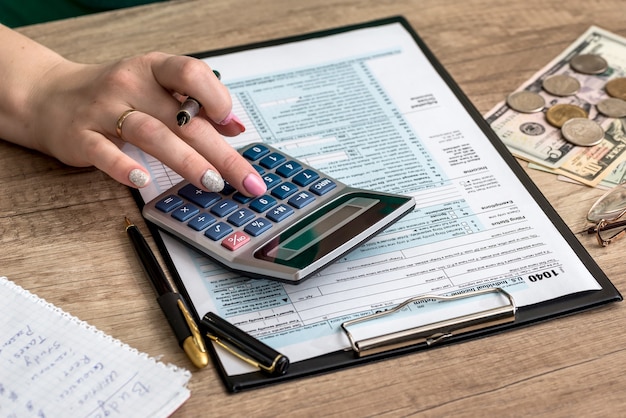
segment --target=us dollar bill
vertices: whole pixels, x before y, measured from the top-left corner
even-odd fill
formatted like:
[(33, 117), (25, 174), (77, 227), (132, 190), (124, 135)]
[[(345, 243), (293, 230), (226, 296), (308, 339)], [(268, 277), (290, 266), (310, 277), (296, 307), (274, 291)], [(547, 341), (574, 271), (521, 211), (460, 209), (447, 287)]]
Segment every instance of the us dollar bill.
[[(598, 27), (592, 26), (581, 36), (558, 56), (517, 89), (535, 92), (544, 97), (546, 105), (543, 111), (534, 113), (521, 113), (509, 108), (504, 99), (484, 116), (491, 127), (514, 155), (585, 184), (595, 186), (609, 173), (626, 158), (626, 139), (623, 134), (626, 120), (609, 118), (596, 111), (596, 104), (609, 97), (603, 87), (611, 79), (626, 76), (626, 39)], [(549, 124), (544, 114), (550, 107), (560, 103), (576, 105), (584, 109), (591, 119), (599, 123), (605, 131), (605, 136), (601, 143), (592, 147), (575, 146), (564, 139), (560, 129)], [(568, 75), (577, 79), (581, 86), (575, 95), (563, 97), (554, 96), (542, 89), (543, 79), (557, 74)], [(593, 75), (579, 73), (572, 69), (569, 63), (572, 58), (581, 54), (594, 54), (602, 56), (608, 63), (608, 69), (601, 74)]]

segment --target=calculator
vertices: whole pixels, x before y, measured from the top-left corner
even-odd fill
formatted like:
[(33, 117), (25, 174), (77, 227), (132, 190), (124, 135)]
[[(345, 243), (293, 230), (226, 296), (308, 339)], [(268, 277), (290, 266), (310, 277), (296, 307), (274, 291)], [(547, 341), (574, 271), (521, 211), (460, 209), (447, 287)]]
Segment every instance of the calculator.
[(230, 270), (254, 278), (262, 278), (297, 284), (310, 277), (318, 271), (355, 248), (414, 209), (416, 203), (412, 197), (351, 187), (265, 143), (255, 143), (238, 150), (259, 173), (266, 183), (267, 193), (261, 197), (249, 198), (228, 184), (220, 193), (203, 191), (190, 183), (183, 181), (156, 197), (143, 207), (143, 217)]

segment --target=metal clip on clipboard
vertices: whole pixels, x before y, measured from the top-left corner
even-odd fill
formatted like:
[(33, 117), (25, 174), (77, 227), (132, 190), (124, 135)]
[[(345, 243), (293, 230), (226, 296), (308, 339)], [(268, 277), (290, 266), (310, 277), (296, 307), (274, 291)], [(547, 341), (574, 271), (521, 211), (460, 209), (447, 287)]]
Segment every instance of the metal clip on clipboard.
[[(507, 292), (500, 288), (491, 288), (458, 295), (451, 296), (425, 295), (411, 298), (398, 305), (390, 310), (347, 321), (341, 325), (349, 340), (353, 351), (360, 357), (387, 351), (398, 348), (424, 343), (429, 346), (453, 336), (515, 321), (516, 306), (513, 297)], [(418, 301), (431, 299), (443, 301), (453, 301), (483, 295), (490, 293), (499, 293), (507, 298), (508, 304), (493, 308), (404, 330), (389, 333), (356, 341), (353, 335), (347, 328), (353, 325), (394, 314), (410, 304)]]

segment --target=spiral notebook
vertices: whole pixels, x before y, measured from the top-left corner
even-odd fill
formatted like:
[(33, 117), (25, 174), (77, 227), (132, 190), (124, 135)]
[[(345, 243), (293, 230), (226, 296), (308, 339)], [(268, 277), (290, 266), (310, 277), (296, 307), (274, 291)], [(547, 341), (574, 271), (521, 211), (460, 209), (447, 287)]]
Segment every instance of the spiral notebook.
[(186, 386), (191, 376), (189, 371), (157, 361), (117, 340), (40, 298), (4, 277), (0, 277), (0, 318), (0, 417), (91, 417), (108, 416), (167, 417), (189, 398), (190, 392)]

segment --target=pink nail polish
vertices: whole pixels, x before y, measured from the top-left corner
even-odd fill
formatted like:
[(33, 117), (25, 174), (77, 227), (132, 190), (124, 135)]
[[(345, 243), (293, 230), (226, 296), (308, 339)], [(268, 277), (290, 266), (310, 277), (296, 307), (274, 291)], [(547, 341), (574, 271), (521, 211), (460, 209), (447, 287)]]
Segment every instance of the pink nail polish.
[(255, 196), (259, 196), (264, 194), (267, 189), (264, 181), (257, 175), (251, 173), (246, 176), (243, 182), (243, 186), (244, 186), (247, 192)]
[(221, 125), (227, 125), (232, 122), (234, 122), (240, 129), (243, 133), (245, 130), (245, 126), (241, 121), (235, 114), (231, 112), (225, 119), (218, 123)]

